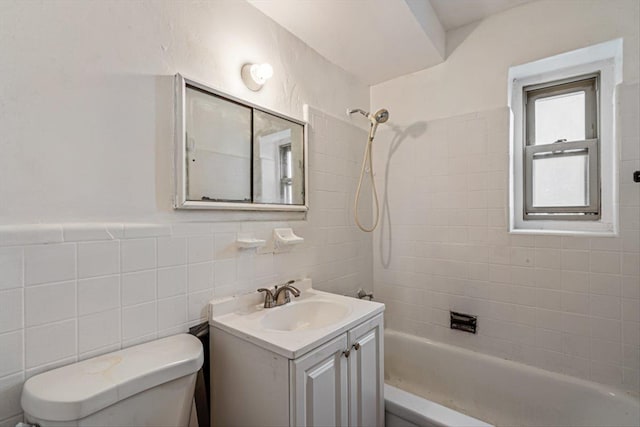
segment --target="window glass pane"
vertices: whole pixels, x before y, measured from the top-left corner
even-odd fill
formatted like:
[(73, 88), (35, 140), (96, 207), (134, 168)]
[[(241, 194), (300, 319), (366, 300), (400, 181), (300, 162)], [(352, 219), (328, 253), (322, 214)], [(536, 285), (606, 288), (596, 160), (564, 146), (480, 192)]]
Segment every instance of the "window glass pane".
[(568, 155), (556, 155), (549, 157), (538, 157), (534, 156), (532, 168), (532, 201), (534, 207), (575, 206), (588, 206), (588, 157), (586, 151), (584, 153)]
[(280, 146), (280, 165), (279, 165), (281, 177), (281, 196), (282, 200), (281, 203), (288, 204), (292, 204), (292, 185), (293, 179), (291, 143), (289, 144)]
[(535, 145), (551, 143), (564, 138), (568, 141), (585, 140), (585, 91), (571, 93), (537, 99), (535, 102)]
[[(299, 124), (265, 112), (254, 110), (254, 139), (253, 172), (253, 189), (254, 201), (259, 203), (304, 205), (304, 176), (303, 163), (304, 127)], [(282, 178), (286, 178), (286, 189), (283, 185)]]

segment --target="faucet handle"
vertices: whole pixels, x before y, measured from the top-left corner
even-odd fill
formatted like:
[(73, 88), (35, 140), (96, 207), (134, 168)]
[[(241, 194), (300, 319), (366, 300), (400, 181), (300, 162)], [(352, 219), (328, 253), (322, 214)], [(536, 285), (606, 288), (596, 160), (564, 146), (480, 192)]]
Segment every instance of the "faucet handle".
[(265, 292), (264, 308), (269, 308), (273, 307), (275, 303), (274, 296), (271, 290), (266, 288), (260, 288), (256, 290), (258, 291), (256, 292)]

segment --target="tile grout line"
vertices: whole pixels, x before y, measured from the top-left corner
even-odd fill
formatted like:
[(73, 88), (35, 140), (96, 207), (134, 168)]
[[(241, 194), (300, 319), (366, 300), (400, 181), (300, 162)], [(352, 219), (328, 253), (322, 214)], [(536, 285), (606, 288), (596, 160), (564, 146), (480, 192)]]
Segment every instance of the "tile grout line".
[(79, 273), (79, 243), (74, 243), (75, 249), (75, 283), (76, 311), (75, 315), (76, 323), (75, 321), (76, 333), (76, 361), (79, 360), (80, 350), (80, 346), (79, 315), (79, 279), (78, 281)]
[(21, 372), (24, 380), (26, 379), (26, 367), (27, 349), (26, 342), (27, 338), (26, 331), (26, 255), (23, 245), (20, 250), (22, 255), (21, 259), (22, 279), (22, 292), (23, 296), (22, 301), (22, 366)]
[[(155, 247), (155, 265), (156, 265), (154, 273), (155, 284), (154, 287), (154, 299), (153, 299), (155, 306), (155, 335), (158, 339), (159, 325), (159, 315), (158, 304), (157, 281), (157, 273), (159, 266), (159, 258), (158, 256), (159, 252), (160, 238), (156, 236)], [(172, 236), (169, 236), (168, 239), (172, 239)]]
[(122, 239), (118, 239), (118, 269), (119, 291), (119, 337), (118, 348), (121, 349), (123, 348), (123, 332), (124, 326), (123, 328), (124, 318), (123, 320), (124, 313), (122, 301), (122, 274), (123, 276), (122, 267), (123, 262), (122, 257), (123, 257), (122, 244)]
[(156, 282), (154, 292), (155, 290), (154, 301), (154, 316), (155, 320), (154, 329), (154, 339), (158, 339), (158, 328), (159, 324), (158, 313), (157, 287), (157, 273), (159, 262), (159, 241), (160, 237), (155, 237), (154, 253), (155, 257), (154, 268), (154, 277)]

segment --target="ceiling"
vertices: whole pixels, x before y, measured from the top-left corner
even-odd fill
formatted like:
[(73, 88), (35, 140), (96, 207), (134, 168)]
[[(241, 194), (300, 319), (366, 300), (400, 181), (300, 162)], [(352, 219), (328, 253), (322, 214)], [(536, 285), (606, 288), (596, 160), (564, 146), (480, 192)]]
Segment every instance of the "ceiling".
[(481, 20), (489, 16), (519, 5), (532, 1), (533, 0), (429, 0), (439, 19), (445, 31), (458, 28), (472, 22)]
[(355, 75), (368, 84), (374, 84), (436, 65), (445, 60), (446, 31), (460, 27), (504, 10), (532, 0), (247, 0), (254, 6), (332, 62)]

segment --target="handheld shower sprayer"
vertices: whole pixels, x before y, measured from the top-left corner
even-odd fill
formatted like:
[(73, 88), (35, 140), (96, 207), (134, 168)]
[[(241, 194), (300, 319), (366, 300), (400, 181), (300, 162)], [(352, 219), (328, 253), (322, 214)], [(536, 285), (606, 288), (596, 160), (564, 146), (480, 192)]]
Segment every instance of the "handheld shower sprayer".
[(366, 117), (373, 122), (378, 123), (385, 123), (389, 117), (389, 113), (387, 109), (382, 109), (378, 110), (374, 115), (369, 112), (365, 111), (361, 109), (347, 109), (347, 114), (350, 115), (355, 113), (359, 113)]
[(347, 116), (355, 113), (359, 113), (366, 117), (370, 120), (371, 124), (369, 138), (371, 141), (375, 137), (375, 133), (379, 124), (384, 123), (389, 119), (389, 114), (388, 110), (384, 109), (379, 110), (373, 114), (369, 112), (365, 111), (361, 109), (347, 109)]
[[(379, 221), (379, 203), (374, 178), (372, 159), (372, 144), (377, 128), (379, 124), (387, 122), (389, 118), (389, 112), (385, 109), (380, 109), (373, 114), (361, 109), (347, 109), (347, 115), (359, 113), (368, 118), (371, 123), (368, 140), (366, 146), (360, 175), (355, 197), (354, 206), (354, 218), (357, 225), (362, 231), (371, 232), (376, 228)], [(373, 226), (369, 228), (364, 227), (360, 222), (358, 214), (358, 208), (362, 183), (368, 162), (369, 168), (369, 173), (375, 205), (375, 218)]]

